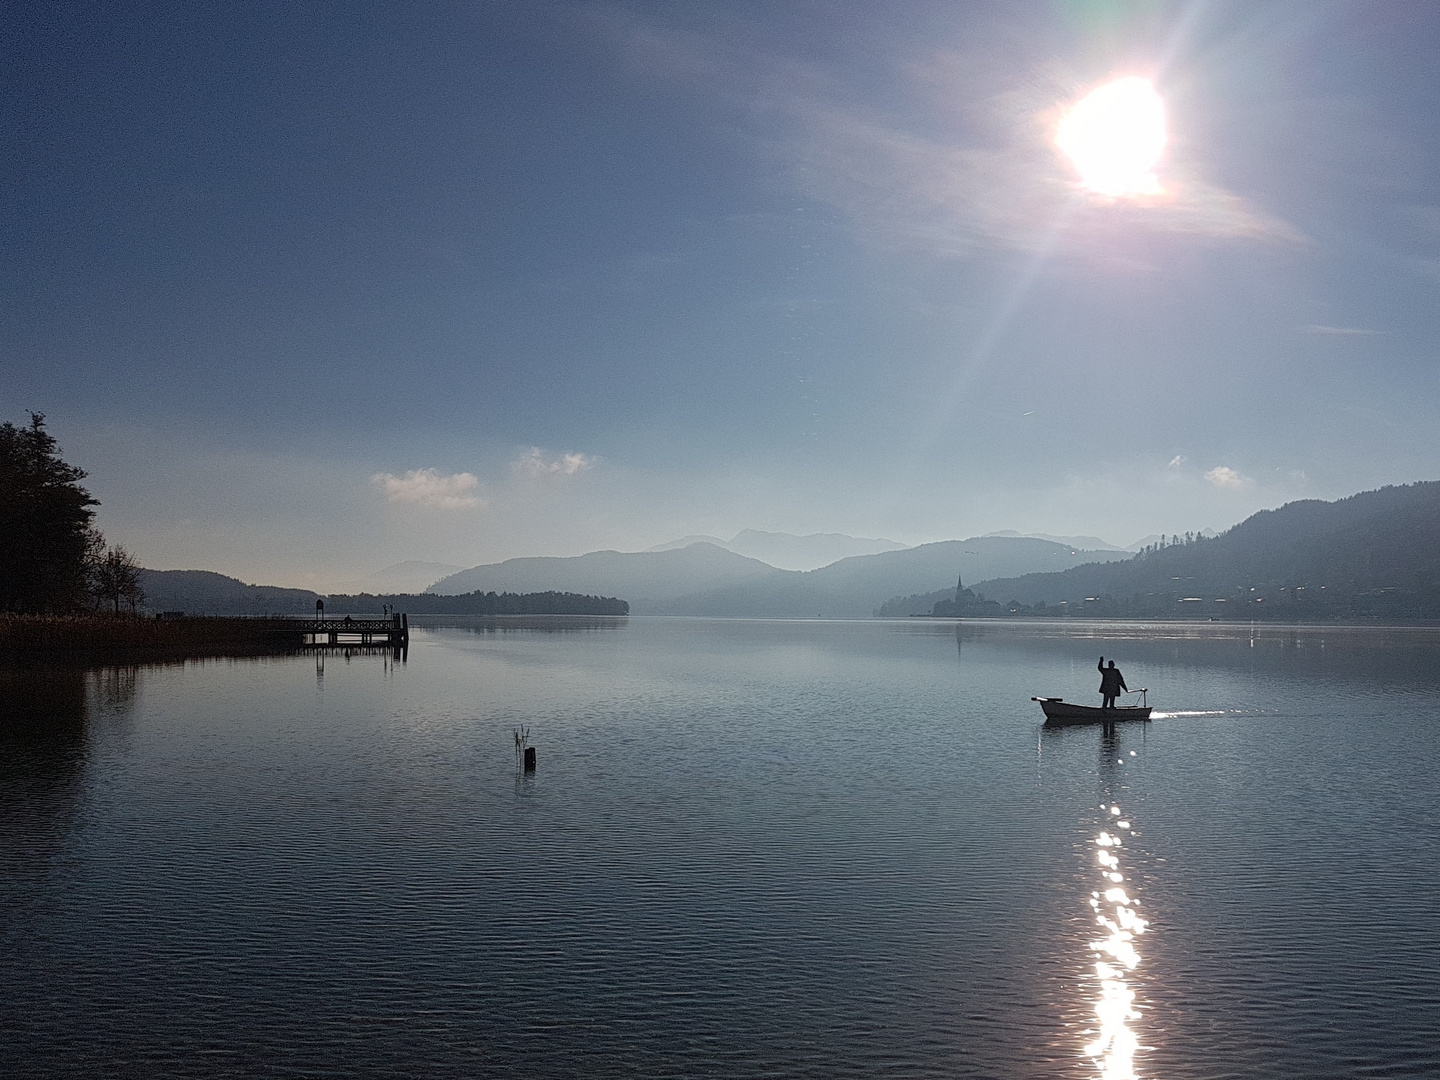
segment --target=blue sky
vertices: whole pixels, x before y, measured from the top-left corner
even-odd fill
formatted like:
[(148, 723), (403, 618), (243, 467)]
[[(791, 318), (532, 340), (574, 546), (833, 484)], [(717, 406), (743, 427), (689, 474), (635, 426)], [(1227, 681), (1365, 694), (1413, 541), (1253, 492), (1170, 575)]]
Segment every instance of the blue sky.
[[(841, 531), (914, 543), (1004, 529), (1095, 534), (1124, 545), (1148, 533), (1227, 527), (1260, 507), (1440, 476), (1436, 344), (1440, 323), (1440, 85), (1433, 77), (1440, 11), (1414, 3), (574, 3), (13, 5), (0, 14), (1, 234), (0, 416), (43, 410), (70, 458), (89, 470), (103, 529), (153, 566), (217, 569), (253, 580), (332, 587), (406, 557), (469, 565), (515, 555), (641, 548), (688, 533)], [(1158, 171), (1165, 198), (1121, 201), (1085, 194), (1052, 140), (1059, 114), (1090, 89), (1123, 74), (1151, 78), (1165, 102), (1170, 139)]]

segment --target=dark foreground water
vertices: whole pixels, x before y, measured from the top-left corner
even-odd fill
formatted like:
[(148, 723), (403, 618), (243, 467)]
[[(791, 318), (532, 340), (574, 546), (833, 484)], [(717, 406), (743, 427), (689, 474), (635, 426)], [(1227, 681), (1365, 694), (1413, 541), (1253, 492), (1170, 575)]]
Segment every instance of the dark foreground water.
[[(377, 656), (228, 661), (86, 671), (0, 671), (0, 1068), (7, 1076), (1026, 1077), (1382, 1077), (1440, 1074), (1440, 632), (1212, 627), (702, 621), (633, 619), (419, 630), (405, 665)], [(1041, 731), (1031, 693), (1094, 702), (1102, 652), (1164, 712), (1150, 725)], [(512, 727), (530, 726), (540, 769), (517, 774)]]

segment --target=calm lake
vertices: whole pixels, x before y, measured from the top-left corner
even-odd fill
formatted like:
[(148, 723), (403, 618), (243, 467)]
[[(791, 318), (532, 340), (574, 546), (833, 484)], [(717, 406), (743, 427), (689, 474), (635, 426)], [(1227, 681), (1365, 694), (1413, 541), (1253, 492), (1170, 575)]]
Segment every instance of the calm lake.
[[(1282, 1078), (1440, 1076), (1440, 631), (1228, 626), (628, 619), (429, 624), (415, 629), (407, 660), (338, 654), (80, 670), (0, 670), (0, 1061), (7, 1076), (1028, 1077)], [(1035, 693), (1096, 705), (1101, 653), (1158, 709), (1152, 723), (1042, 731)], [(528, 725), (539, 769), (518, 771), (512, 730)]]

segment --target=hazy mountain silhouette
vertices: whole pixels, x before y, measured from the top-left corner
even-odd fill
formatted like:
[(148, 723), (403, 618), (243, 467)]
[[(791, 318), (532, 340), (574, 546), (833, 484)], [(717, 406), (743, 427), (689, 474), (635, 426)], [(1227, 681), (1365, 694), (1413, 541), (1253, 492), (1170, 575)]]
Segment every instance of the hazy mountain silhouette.
[[(426, 591), (431, 594), (564, 592), (623, 598), (639, 613), (798, 617), (857, 617), (928, 612), (937, 599), (953, 598), (957, 575), (976, 591), (1004, 604), (1057, 606), (1064, 601), (1071, 612), (1150, 616), (1210, 612), (1238, 617), (1375, 616), (1440, 618), (1440, 481), (1370, 491), (1335, 502), (1307, 500), (1257, 514), (1217, 537), (1154, 548), (1128, 559), (1123, 553), (1088, 551), (1039, 539), (989, 536), (848, 558), (809, 572), (783, 570), (704, 542), (665, 552), (596, 552), (573, 558), (522, 558), (454, 573)], [(313, 612), (316, 592), (248, 584), (210, 571), (146, 571), (141, 581), (151, 610), (253, 614)]]
[(786, 533), (743, 530), (727, 544), (730, 550), (788, 570), (812, 570), (827, 566), (843, 559), (906, 549), (905, 545), (883, 538), (856, 537), (835, 533), (820, 533), (798, 536)]
[(643, 609), (657, 613), (707, 615), (792, 617), (868, 617), (889, 597), (931, 585), (939, 574), (952, 581), (961, 574), (970, 579), (1049, 567), (1068, 567), (1108, 555), (1035, 539), (1004, 537), (978, 537), (962, 541), (945, 541), (889, 552), (848, 558), (809, 572), (781, 571), (770, 577), (692, 593)]
[(439, 580), (462, 570), (461, 566), (451, 564), (413, 560), (407, 560), (387, 567), (354, 583), (355, 591), (379, 594), (384, 593), (420, 593)]
[(905, 549), (905, 545), (887, 539), (857, 537), (836, 533), (819, 533), (803, 535), (747, 529), (740, 532), (728, 541), (705, 535), (693, 535), (653, 547), (649, 551), (662, 551), (682, 548), (695, 543), (710, 543), (736, 553), (765, 562), (774, 567), (791, 570), (813, 570), (848, 557)]
[(1059, 573), (1023, 575), (997, 580), (974, 579), (974, 588), (995, 600), (1057, 605), (1104, 614), (1164, 615), (1203, 611), (1233, 617), (1329, 615), (1432, 617), (1440, 615), (1440, 482), (1433, 481), (1366, 492), (1333, 502), (1304, 500), (1257, 513), (1221, 535), (1148, 551), (1123, 562), (1081, 566)]
[(598, 551), (575, 557), (527, 557), (474, 567), (440, 580), (425, 591), (452, 595), (476, 590), (525, 593), (551, 590), (619, 597), (629, 601), (634, 614), (656, 610), (658, 604), (688, 593), (762, 579), (786, 573), (769, 565), (701, 541), (680, 549), (655, 552)]
[(192, 615), (314, 615), (316, 601), (324, 598), (327, 615), (379, 613), (384, 605), (411, 614), (485, 615), (490, 614), (626, 614), (627, 608), (622, 599), (539, 590), (519, 596), (514, 593), (443, 596), (435, 594), (373, 593), (321, 595), (308, 590), (252, 585), (231, 577), (209, 571), (141, 571), (148, 609), (154, 611), (179, 611)]
[(483, 590), (527, 592), (551, 589), (622, 597), (630, 601), (632, 613), (804, 617), (867, 617), (898, 591), (932, 584), (937, 573), (951, 579), (959, 572), (974, 577), (1014, 574), (1054, 566), (1066, 567), (1104, 555), (1043, 541), (1019, 538), (974, 538), (847, 558), (812, 571), (785, 571), (703, 541), (672, 550), (629, 553), (605, 551), (569, 558), (520, 558), (467, 570), (436, 583), (427, 592), (450, 593)]
[(988, 537), (1021, 537), (1045, 540), (1085, 550), (1120, 551), (1126, 550), (1095, 536), (1062, 536), (1040, 533), (1023, 534), (1015, 530), (1001, 530), (995, 532), (984, 534)]
[(646, 551), (657, 552), (675, 550), (687, 547), (697, 543), (708, 543), (726, 550), (730, 550), (728, 542), (717, 537), (704, 534), (692, 534), (681, 538), (651, 547)]
[(326, 598), (326, 616), (380, 613), (384, 607), (413, 616), (426, 615), (471, 616), (552, 615), (623, 616), (629, 613), (628, 603), (622, 599), (553, 591), (523, 594), (492, 591), (450, 595), (432, 593), (406, 594), (370, 594), (332, 595)]
[(314, 613), (316, 601), (321, 595), (308, 590), (246, 584), (235, 578), (214, 572), (193, 570), (141, 570), (141, 585), (146, 597), (146, 607), (155, 611), (183, 611), (189, 614), (261, 615)]

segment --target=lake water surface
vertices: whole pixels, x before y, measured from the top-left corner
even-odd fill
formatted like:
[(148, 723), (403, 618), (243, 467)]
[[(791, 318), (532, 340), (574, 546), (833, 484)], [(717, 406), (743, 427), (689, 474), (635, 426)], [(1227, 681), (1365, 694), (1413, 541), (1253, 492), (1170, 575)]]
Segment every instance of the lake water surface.
[[(1384, 1077), (1440, 1075), (1440, 638), (1433, 630), (1074, 624), (629, 619), (435, 625), (415, 630), (408, 658), (307, 656), (88, 670), (0, 670), (0, 1068), (11, 1076), (1022, 1077)], [(1094, 703), (1102, 652), (1160, 710), (1152, 724), (1042, 731), (1032, 693)], [(539, 770), (517, 771), (512, 730), (529, 726)]]

